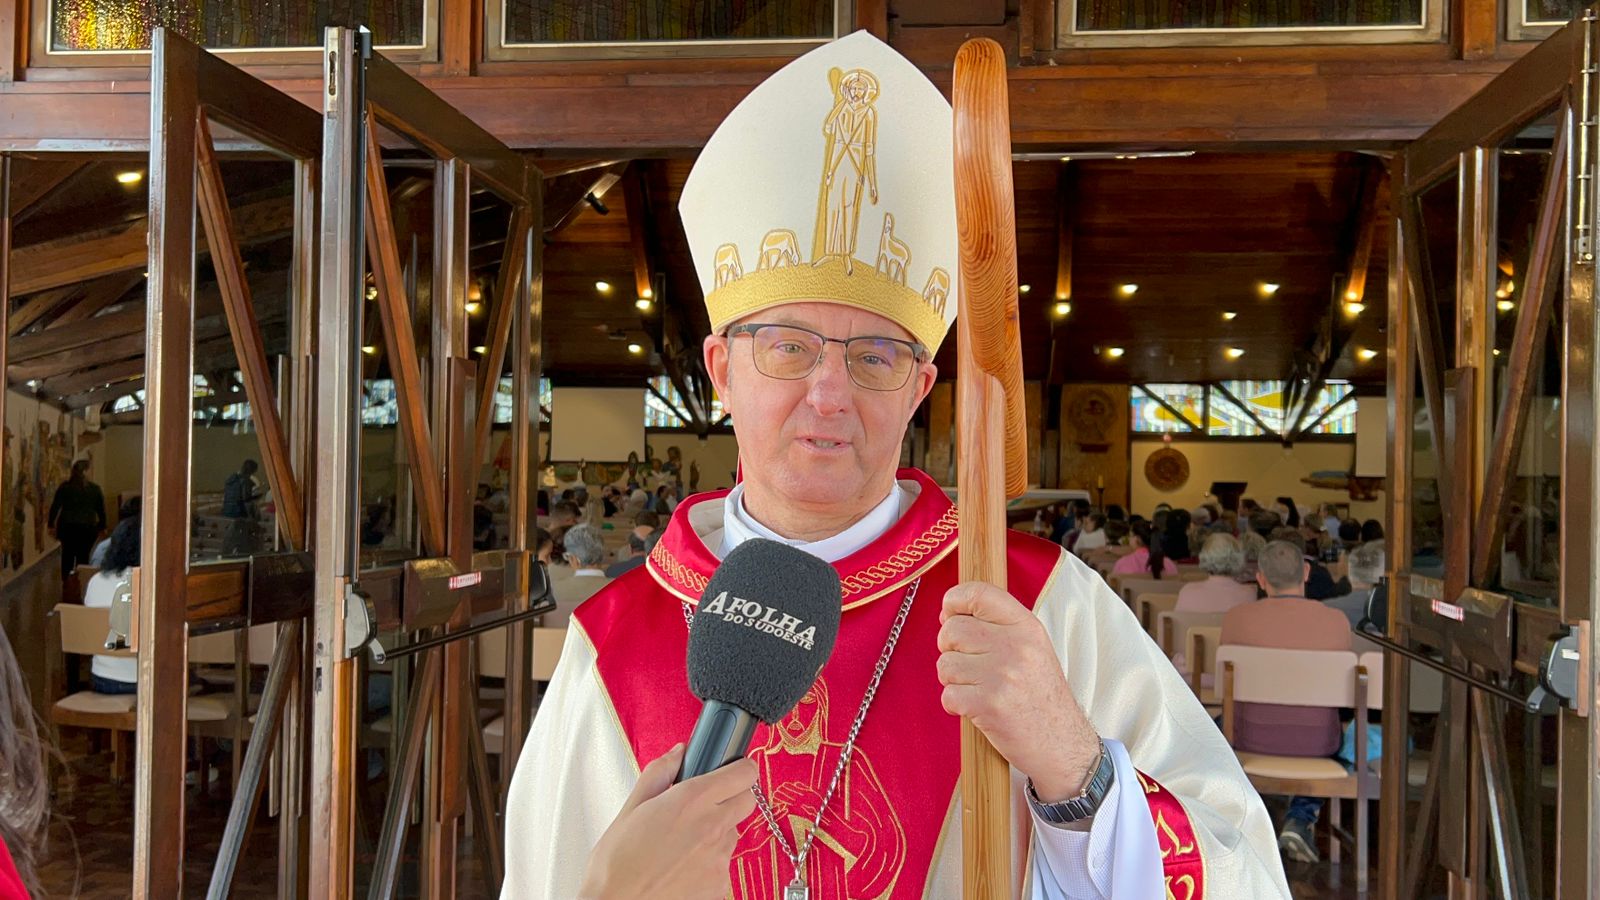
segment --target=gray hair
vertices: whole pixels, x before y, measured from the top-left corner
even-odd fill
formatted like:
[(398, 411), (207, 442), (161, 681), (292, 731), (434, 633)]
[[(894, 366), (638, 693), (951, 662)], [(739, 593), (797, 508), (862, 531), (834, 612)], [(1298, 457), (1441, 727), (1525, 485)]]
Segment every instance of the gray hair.
[(599, 566), (605, 561), (606, 551), (600, 531), (593, 524), (579, 524), (567, 530), (563, 542), (564, 550), (578, 565), (586, 568)]
[(1244, 564), (1244, 552), (1238, 540), (1232, 536), (1224, 533), (1213, 533), (1206, 538), (1198, 555), (1199, 567), (1206, 572), (1214, 575), (1237, 576)]
[(1280, 591), (1302, 590), (1306, 582), (1306, 565), (1302, 551), (1293, 544), (1286, 541), (1272, 541), (1262, 549), (1258, 562), (1259, 572), (1270, 588)]
[(1245, 563), (1256, 563), (1259, 559), (1260, 553), (1266, 544), (1265, 538), (1253, 531), (1247, 531), (1240, 539), (1240, 545)]
[(1381, 540), (1364, 543), (1351, 552), (1348, 559), (1349, 578), (1354, 583), (1370, 586), (1376, 586), (1385, 574), (1385, 542)]

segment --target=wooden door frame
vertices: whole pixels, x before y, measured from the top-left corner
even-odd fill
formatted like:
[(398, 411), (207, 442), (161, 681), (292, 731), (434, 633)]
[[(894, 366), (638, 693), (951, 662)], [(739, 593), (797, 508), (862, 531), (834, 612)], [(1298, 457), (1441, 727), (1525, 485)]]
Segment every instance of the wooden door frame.
[[(309, 392), (301, 365), (292, 384), (275, 383), (245, 276), (210, 122), (224, 124), (260, 149), (282, 156), (295, 164), (295, 274), (290, 287), (292, 317), (310, 315), (311, 197), (321, 145), (318, 117), (297, 101), (163, 28), (153, 37), (149, 209), (151, 245), (146, 327), (142, 561), (135, 573), (139, 667), (136, 744), (140, 761), (135, 778), (133, 893), (135, 897), (168, 897), (182, 894), (187, 642), (190, 624), (225, 619), (238, 626), (249, 621), (246, 586), (249, 565), (227, 564), (191, 569), (189, 557), (190, 440), (193, 423), (194, 270), (197, 216), (207, 235), (223, 293), (231, 341), (242, 369), (268, 479), (279, 505), (278, 529), (293, 549), (304, 550), (309, 525), (303, 502), (305, 455), (291, 449), (292, 440), (306, 438), (304, 428), (285, 428)], [(274, 660), (274, 691), (252, 730), (252, 752), (230, 816), (230, 828), (241, 835), (255, 807), (267, 751), (282, 712), (300, 681), (288, 671), (299, 666), (299, 626), (285, 624)], [(307, 353), (302, 322), (294, 326), (296, 354)]]
[[(538, 244), (541, 196), (538, 171), (347, 29), (328, 29), (325, 47), (323, 245), (345, 250), (323, 254), (322, 295), (333, 300), (324, 310), (319, 335), (323, 384), (318, 431), (323, 436), (317, 493), (334, 507), (320, 518), (316, 562), (318, 684), (313, 712), (312, 831), (329, 837), (310, 862), (311, 896), (348, 896), (352, 886), (355, 683), (354, 654), (361, 650), (362, 628), (346, 611), (372, 608), (358, 596), (353, 503), (359, 491), (358, 415), (354, 400), (359, 384), (364, 260), (370, 260), (400, 409), (402, 438), (413, 467), (424, 553), (436, 558), (407, 564), (408, 586), (422, 567), (468, 574), (475, 566), (470, 527), (471, 489), (491, 437), (494, 396), (508, 353), (513, 362), (513, 407), (510, 551), (520, 570), (499, 611), (515, 617), (528, 614), (534, 456), (530, 423), (537, 412)], [(400, 755), (391, 768), (415, 778), (426, 750), (431, 774), (424, 790), (424, 876), (428, 896), (453, 896), (456, 836), (467, 805), (494, 802), (480, 740), (473, 742), (471, 647), (459, 639), (427, 650), (396, 731)], [(424, 151), (434, 162), (436, 200), (432, 400), (426, 394), (400, 272), (378, 137), (379, 124)], [(474, 185), (485, 186), (510, 204), (513, 214), (482, 368), (466, 357), (467, 199)], [(526, 620), (509, 629), (505, 755), (514, 754), (528, 723), (527, 665)], [(386, 813), (371, 895), (387, 897), (412, 790), (400, 788)], [(452, 601), (448, 634), (459, 634), (471, 616), (471, 603)], [(469, 773), (480, 789), (468, 793), (462, 784)], [(490, 849), (492, 872), (500, 867), (498, 852)], [(405, 612), (396, 624), (416, 628)]]
[[(1537, 670), (1547, 635), (1564, 625), (1584, 634), (1585, 675), (1596, 650), (1590, 634), (1594, 540), (1594, 223), (1596, 18), (1592, 9), (1527, 55), (1394, 158), (1396, 197), (1390, 274), (1389, 441), (1389, 638), (1403, 645), (1421, 640), (1449, 649), (1445, 661), (1469, 679), (1452, 679), (1415, 831), (1407, 827), (1408, 662), (1396, 652), (1387, 653), (1385, 668), (1386, 746), (1383, 768), (1381, 879), (1385, 898), (1402, 896), (1420, 875), (1420, 850), (1430, 845), (1434, 810), (1438, 809), (1439, 852), (1454, 896), (1487, 896), (1490, 883), (1525, 892), (1530, 872), (1520, 868), (1522, 838), (1516, 818), (1495, 814), (1510, 802), (1509, 775), (1497, 734), (1500, 711), (1491, 694), (1470, 684)], [(1543, 343), (1552, 303), (1564, 304), (1562, 506), (1559, 612), (1488, 593), (1508, 515), (1512, 482), (1537, 378), (1534, 361)], [(1560, 111), (1507, 371), (1506, 399), (1496, 417), (1493, 382), (1494, 260), (1498, 182), (1496, 149), (1525, 125), (1554, 109)], [(1588, 856), (1600, 797), (1591, 781), (1600, 721), (1582, 707), (1561, 710), (1555, 897), (1591, 897), (1600, 886)], [(1429, 410), (1445, 533), (1443, 582), (1411, 573), (1413, 500), (1410, 495), (1414, 413)], [(1438, 322), (1417, 198), (1454, 172), (1458, 181), (1456, 320)], [(1445, 360), (1442, 326), (1456, 328), (1455, 360)], [(1484, 627), (1471, 617), (1479, 610), (1499, 616)], [(1416, 397), (1415, 382), (1420, 367), (1423, 397)], [(1466, 614), (1470, 628), (1448, 620)]]

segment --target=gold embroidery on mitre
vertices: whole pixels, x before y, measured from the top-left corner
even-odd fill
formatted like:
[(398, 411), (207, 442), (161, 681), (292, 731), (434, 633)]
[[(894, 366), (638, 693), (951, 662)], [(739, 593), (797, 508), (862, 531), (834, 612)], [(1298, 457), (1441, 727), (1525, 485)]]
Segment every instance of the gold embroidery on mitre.
[(826, 144), (812, 254), (813, 261), (819, 263), (829, 257), (841, 257), (849, 268), (855, 254), (861, 200), (864, 189), (873, 205), (878, 203), (876, 156), (878, 78), (866, 70), (857, 68), (844, 73), (835, 66), (828, 74), (834, 102), (823, 124)]
[[(1193, 876), (1185, 874), (1180, 876), (1166, 876), (1166, 886), (1168, 900), (1191, 900), (1195, 896), (1196, 886)], [(1180, 896), (1174, 889), (1179, 886), (1183, 887), (1186, 891)]]
[(894, 219), (892, 214), (885, 212), (877, 259), (875, 263), (875, 270), (898, 285), (905, 286), (907, 272), (911, 259), (910, 248), (894, 235)]
[(737, 247), (732, 244), (723, 244), (717, 248), (714, 258), (714, 287), (720, 289), (725, 285), (742, 277), (743, 271)]
[(1155, 824), (1158, 834), (1158, 845), (1161, 851), (1162, 860), (1189, 855), (1195, 851), (1195, 844), (1184, 844), (1170, 825), (1165, 821), (1163, 812), (1157, 811)]
[(884, 212), (873, 268), (857, 273), (857, 249), (863, 204), (879, 205), (877, 155), (879, 78), (868, 70), (833, 68), (827, 73), (833, 101), (820, 129), (825, 140), (809, 266), (802, 257), (796, 232), (785, 228), (770, 229), (762, 239), (754, 271), (745, 274), (735, 244), (720, 244), (713, 257), (713, 287), (705, 299), (713, 330), (719, 331), (738, 319), (780, 304), (805, 301), (834, 302), (876, 312), (905, 327), (920, 342), (934, 350), (941, 344), (948, 328), (945, 317), (951, 286), (950, 274), (943, 268), (933, 268), (920, 295), (907, 286), (913, 248), (895, 233), (894, 215)]

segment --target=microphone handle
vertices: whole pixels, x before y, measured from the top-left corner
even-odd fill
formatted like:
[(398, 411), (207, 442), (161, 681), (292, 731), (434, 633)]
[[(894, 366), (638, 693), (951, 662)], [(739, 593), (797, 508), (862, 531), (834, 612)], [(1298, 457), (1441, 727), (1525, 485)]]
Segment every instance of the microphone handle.
[(759, 722), (755, 715), (735, 705), (720, 700), (706, 700), (686, 748), (681, 769), (674, 784), (716, 770), (743, 757), (752, 742), (755, 729)]

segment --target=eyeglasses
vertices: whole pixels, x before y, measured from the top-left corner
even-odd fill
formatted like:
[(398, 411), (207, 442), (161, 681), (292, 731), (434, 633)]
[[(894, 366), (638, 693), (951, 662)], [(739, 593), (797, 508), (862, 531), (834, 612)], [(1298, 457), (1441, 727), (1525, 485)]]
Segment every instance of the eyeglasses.
[(751, 335), (753, 359), (758, 372), (774, 379), (797, 380), (807, 378), (820, 364), (826, 345), (832, 343), (843, 344), (846, 368), (853, 382), (861, 388), (877, 391), (895, 391), (905, 386), (918, 362), (927, 356), (926, 348), (920, 344), (886, 337), (862, 336), (845, 339), (830, 338), (813, 331), (795, 326), (766, 324), (745, 324), (729, 328), (729, 338)]

